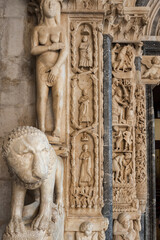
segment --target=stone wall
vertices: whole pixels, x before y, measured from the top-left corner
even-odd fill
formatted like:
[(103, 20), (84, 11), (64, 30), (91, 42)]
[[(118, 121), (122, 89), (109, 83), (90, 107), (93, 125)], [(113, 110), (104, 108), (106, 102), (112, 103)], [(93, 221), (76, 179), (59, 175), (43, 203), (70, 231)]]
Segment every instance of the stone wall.
[[(0, 49), (0, 120), (0, 147), (2, 146), (3, 138), (15, 127), (23, 125), (30, 125), (34, 126), (36, 117), (35, 114), (35, 94), (34, 61), (30, 54), (30, 23), (28, 23), (27, 14), (27, 1), (23, 0), (0, 0)], [(4, 230), (5, 226), (9, 219), (10, 213), (11, 185), (10, 176), (0, 153), (0, 240), (2, 237), (2, 233)]]

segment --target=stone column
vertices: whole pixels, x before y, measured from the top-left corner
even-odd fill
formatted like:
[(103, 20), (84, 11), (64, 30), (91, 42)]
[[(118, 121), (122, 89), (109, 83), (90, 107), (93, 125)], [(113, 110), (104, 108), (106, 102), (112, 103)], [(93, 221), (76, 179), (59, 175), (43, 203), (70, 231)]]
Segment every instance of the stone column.
[(104, 132), (104, 148), (103, 152), (104, 156), (104, 200), (103, 215), (109, 219), (109, 225), (108, 230), (106, 233), (106, 239), (112, 239), (112, 73), (111, 52), (111, 46), (112, 40), (110, 36), (108, 35), (104, 35), (103, 38), (104, 38), (103, 43), (103, 67), (104, 71), (103, 82), (103, 104)]

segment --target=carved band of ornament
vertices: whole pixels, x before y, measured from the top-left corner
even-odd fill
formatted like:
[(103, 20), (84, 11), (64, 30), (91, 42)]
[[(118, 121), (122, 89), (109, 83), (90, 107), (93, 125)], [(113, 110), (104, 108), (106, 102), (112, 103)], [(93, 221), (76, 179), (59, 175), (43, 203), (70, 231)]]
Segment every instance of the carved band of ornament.
[(78, 75), (74, 75), (71, 80), (72, 80), (71, 83), (71, 127), (75, 130), (79, 130), (83, 129), (83, 131), (96, 128), (98, 124), (98, 78), (93, 74), (91, 74), (89, 75), (92, 80), (93, 84), (93, 96), (94, 96), (92, 101), (93, 103), (93, 123), (89, 126), (84, 129), (83, 127), (78, 124), (75, 118), (76, 116), (76, 104), (77, 100), (75, 96), (76, 96), (76, 87), (78, 87), (79, 76), (80, 78), (81, 74), (76, 74)]
[(92, 29), (93, 41), (93, 59), (94, 65), (92, 69), (91, 68), (91, 73), (95, 73), (94, 74), (97, 72), (98, 62), (98, 40), (97, 35), (99, 30), (98, 29), (100, 28), (97, 28), (97, 22), (92, 22), (92, 23), (84, 21), (81, 22), (77, 21), (75, 22), (71, 22), (70, 29), (71, 27), (71, 62), (72, 70), (75, 74), (78, 73), (82, 73), (82, 71), (78, 66), (78, 64), (76, 60), (77, 53), (77, 49), (76, 44), (77, 37), (76, 35), (79, 27), (85, 25), (83, 26), (87, 25)]
[(137, 190), (140, 189), (138, 185), (143, 183), (147, 181), (146, 176), (146, 131), (145, 112), (145, 100), (144, 93), (145, 95), (144, 86), (140, 85), (137, 85), (137, 88), (135, 93), (136, 101), (136, 114), (137, 118), (136, 121), (136, 176)]

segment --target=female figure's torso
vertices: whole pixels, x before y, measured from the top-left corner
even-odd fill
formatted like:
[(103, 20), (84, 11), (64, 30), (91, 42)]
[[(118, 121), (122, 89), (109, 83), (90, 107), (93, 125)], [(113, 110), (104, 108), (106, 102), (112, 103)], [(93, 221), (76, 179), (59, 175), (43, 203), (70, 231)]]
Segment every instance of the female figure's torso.
[[(43, 24), (44, 25), (39, 25), (37, 28), (38, 40), (38, 44), (41, 46), (50, 46), (54, 43), (59, 43), (61, 38), (62, 30), (60, 26), (52, 27), (47, 27), (47, 26)], [(48, 51), (44, 53), (43, 53), (37, 57), (37, 61), (39, 62), (39, 61), (45, 65), (49, 66), (47, 67), (52, 67), (56, 62), (59, 56), (59, 50), (54, 50), (56, 51)]]

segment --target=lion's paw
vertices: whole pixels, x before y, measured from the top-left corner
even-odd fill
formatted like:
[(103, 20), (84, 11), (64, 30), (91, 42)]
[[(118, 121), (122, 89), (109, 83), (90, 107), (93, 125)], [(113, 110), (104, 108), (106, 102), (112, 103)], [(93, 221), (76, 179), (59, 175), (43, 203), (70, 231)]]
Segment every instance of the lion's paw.
[(23, 222), (21, 218), (18, 217), (14, 217), (13, 219), (12, 217), (7, 227), (6, 226), (6, 230), (5, 233), (11, 235), (20, 233), (24, 233), (25, 231), (25, 227)]
[(49, 225), (50, 219), (50, 217), (42, 214), (40, 214), (33, 220), (32, 225), (32, 229), (35, 230), (43, 230), (43, 231), (47, 230)]

